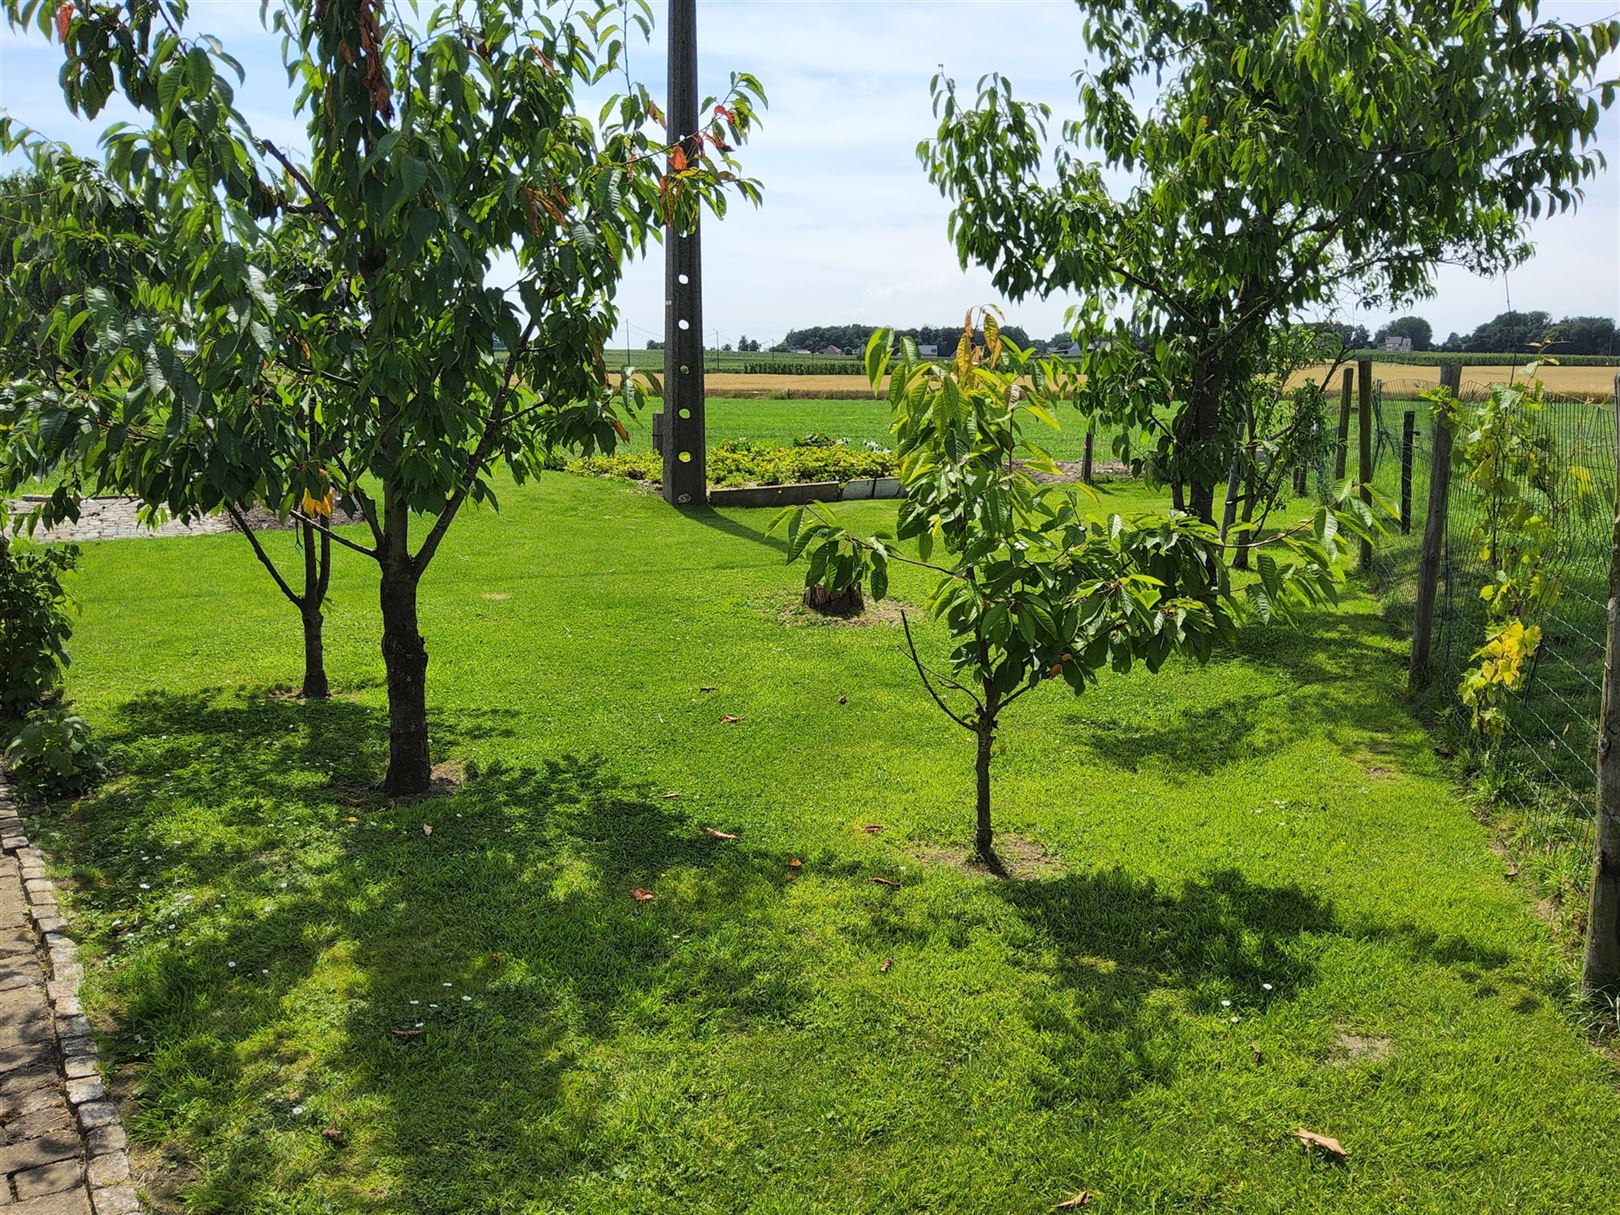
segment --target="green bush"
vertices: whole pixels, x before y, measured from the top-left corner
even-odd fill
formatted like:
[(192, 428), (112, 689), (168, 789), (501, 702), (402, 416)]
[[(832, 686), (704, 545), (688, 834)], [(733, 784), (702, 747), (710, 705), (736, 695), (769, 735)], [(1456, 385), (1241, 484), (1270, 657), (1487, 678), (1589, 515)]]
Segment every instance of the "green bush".
[[(710, 486), (723, 488), (825, 481), (847, 481), (894, 475), (896, 460), (891, 452), (852, 446), (842, 441), (811, 434), (789, 447), (737, 438), (717, 445), (708, 454), (707, 479)], [(658, 454), (644, 452), (578, 458), (569, 462), (568, 471), (589, 475), (619, 477), (635, 481), (660, 482), (663, 464)]]
[(16, 716), (37, 705), (60, 686), (62, 674), (69, 661), (66, 645), (73, 631), (67, 614), (71, 601), (63, 585), (63, 576), (74, 567), (77, 551), (73, 546), (45, 548), (0, 534), (0, 716)]
[(20, 731), (5, 750), (5, 761), (19, 790), (27, 796), (49, 798), (82, 793), (101, 781), (107, 774), (104, 749), (82, 718), (63, 708), (49, 708), (30, 711)]

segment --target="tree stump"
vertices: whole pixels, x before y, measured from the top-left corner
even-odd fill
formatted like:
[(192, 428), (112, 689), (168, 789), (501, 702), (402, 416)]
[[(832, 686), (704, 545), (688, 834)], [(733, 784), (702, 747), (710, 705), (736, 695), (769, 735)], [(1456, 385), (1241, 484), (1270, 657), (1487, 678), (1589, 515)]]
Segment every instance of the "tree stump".
[(859, 583), (848, 586), (840, 591), (833, 591), (819, 585), (807, 587), (803, 595), (803, 602), (806, 607), (821, 615), (849, 618), (861, 615), (864, 611), (864, 600)]

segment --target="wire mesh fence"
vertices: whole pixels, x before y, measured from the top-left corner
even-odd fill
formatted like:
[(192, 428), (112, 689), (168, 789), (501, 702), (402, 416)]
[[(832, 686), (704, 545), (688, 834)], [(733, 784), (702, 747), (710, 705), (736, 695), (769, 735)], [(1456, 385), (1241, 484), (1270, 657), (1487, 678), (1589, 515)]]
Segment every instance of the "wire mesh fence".
[[(1596, 801), (1596, 738), (1601, 696), (1612, 512), (1616, 499), (1617, 399), (1547, 395), (1540, 423), (1555, 455), (1553, 483), (1530, 491), (1575, 506), (1553, 512), (1552, 573), (1563, 585), (1554, 608), (1539, 619), (1543, 634), (1523, 688), (1507, 699), (1505, 733), (1489, 743), (1474, 734), (1457, 686), (1485, 640), (1486, 606), (1480, 594), (1495, 572), (1483, 557), (1485, 503), (1462, 474), (1451, 477), (1436, 582), (1428, 687), (1423, 704), (1452, 745), (1476, 752), (1478, 785), (1507, 825), (1515, 856), (1540, 869), (1553, 898), (1584, 886), (1590, 865), (1591, 827)], [(1410, 530), (1378, 545), (1372, 572), (1392, 623), (1410, 636), (1434, 453), (1432, 408), (1427, 400), (1393, 396), (1375, 391), (1375, 487), (1391, 502), (1399, 501), (1404, 414), (1412, 412)]]

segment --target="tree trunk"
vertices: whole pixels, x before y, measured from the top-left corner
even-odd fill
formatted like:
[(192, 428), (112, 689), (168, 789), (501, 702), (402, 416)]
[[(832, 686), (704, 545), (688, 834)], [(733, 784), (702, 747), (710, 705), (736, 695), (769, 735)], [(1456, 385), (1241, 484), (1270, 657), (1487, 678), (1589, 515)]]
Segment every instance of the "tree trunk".
[(861, 615), (864, 610), (864, 600), (860, 585), (856, 582), (840, 591), (833, 591), (819, 585), (806, 587), (803, 596), (803, 602), (806, 607), (819, 614), (847, 618)]
[[(1246, 525), (1252, 523), (1256, 502), (1260, 489), (1255, 477), (1250, 477), (1244, 485), (1240, 521)], [(1255, 533), (1246, 529), (1242, 533), (1242, 546), (1237, 550), (1233, 562), (1233, 569), (1244, 570), (1249, 569), (1251, 548), (1246, 547), (1256, 539)]]
[(1598, 745), (1598, 799), (1594, 864), (1587, 939), (1583, 965), (1582, 985), (1589, 992), (1610, 992), (1620, 989), (1620, 745), (1620, 670), (1620, 550), (1620, 507), (1612, 525), (1607, 620), (1607, 633)]
[(425, 679), (428, 655), (418, 627), (417, 602), (419, 575), (408, 549), (408, 507), (391, 486), (385, 488), (383, 554), (380, 599), (383, 628), (382, 651), (385, 664), (389, 713), (389, 762), (383, 790), (390, 795), (417, 795), (427, 791), (432, 781), (425, 699)]
[(1185, 485), (1182, 480), (1178, 479), (1172, 483), (1172, 506), (1175, 511), (1183, 513), (1186, 509), (1186, 502)]
[(990, 861), (994, 859), (990, 795), (990, 768), (995, 726), (994, 719), (984, 719), (977, 726), (975, 851), (983, 860)]
[(330, 686), (324, 667), (323, 624), (322, 606), (325, 594), (325, 578), (329, 568), (330, 544), (323, 533), (319, 538), (322, 550), (318, 556), (316, 527), (306, 522), (301, 524), (304, 558), (304, 594), (299, 606), (303, 625), (305, 666), (301, 693), (304, 699), (325, 699), (330, 697)]
[(330, 697), (330, 685), (324, 668), (323, 645), (323, 615), (318, 608), (302, 610), (305, 664), (301, 694), (304, 699), (325, 699)]
[(1094, 451), (1095, 429), (1093, 425), (1087, 429), (1084, 442), (1081, 478), (1084, 483), (1091, 485), (1094, 481)]

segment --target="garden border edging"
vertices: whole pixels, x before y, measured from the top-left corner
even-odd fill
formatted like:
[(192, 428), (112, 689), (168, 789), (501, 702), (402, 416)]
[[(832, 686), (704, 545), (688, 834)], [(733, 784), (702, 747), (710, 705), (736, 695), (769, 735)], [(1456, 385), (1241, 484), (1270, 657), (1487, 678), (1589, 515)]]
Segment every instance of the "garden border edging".
[[(82, 1165), (83, 1190), (87, 1190), (95, 1215), (134, 1215), (143, 1209), (131, 1179), (126, 1134), (103, 1082), (91, 1023), (84, 1014), (78, 993), (84, 971), (45, 865), (46, 857), (27, 837), (11, 784), (0, 768), (0, 849), (14, 865), (33, 932), (36, 963), (45, 977), (44, 996), (57, 1050), (56, 1073), (65, 1093), (82, 1152), (77, 1162)], [(0, 882), (11, 876), (0, 870)]]

